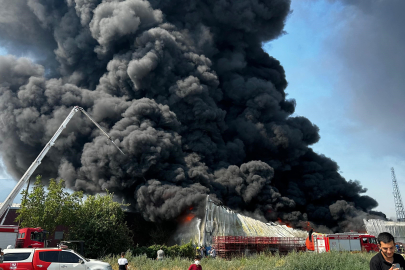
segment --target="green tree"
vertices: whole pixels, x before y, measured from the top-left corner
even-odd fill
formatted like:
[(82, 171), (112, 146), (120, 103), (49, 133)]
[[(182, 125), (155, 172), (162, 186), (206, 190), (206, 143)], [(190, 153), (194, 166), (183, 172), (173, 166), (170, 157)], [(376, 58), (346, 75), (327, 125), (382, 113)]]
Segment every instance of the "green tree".
[(124, 205), (113, 200), (113, 195), (107, 191), (107, 194), (103, 195), (88, 196), (77, 213), (76, 221), (69, 234), (72, 240), (85, 240), (85, 250), (86, 256), (95, 257), (99, 257), (104, 256), (110, 253), (118, 254), (129, 249), (133, 245), (131, 233), (124, 219), (125, 215), (122, 207), (128, 205)]
[(16, 212), (20, 215), (16, 219), (21, 225), (23, 227), (41, 227), (45, 228), (47, 227), (43, 221), (44, 205), (46, 194), (44, 187), (41, 180), (41, 176), (38, 175), (34, 184), (32, 192), (28, 194), (26, 190), (22, 191), (21, 193), (23, 197), (21, 204), (21, 208)]
[(65, 186), (64, 180), (57, 181), (51, 178), (46, 192), (43, 184), (42, 183), (42, 178), (39, 174), (36, 178), (32, 192), (28, 194), (25, 190), (22, 192), (23, 198), (21, 205), (21, 209), (17, 211), (19, 215), (16, 220), (20, 222), (21, 226), (26, 227), (40, 227), (48, 231), (52, 234), (55, 230), (57, 225), (64, 225), (69, 227), (73, 224), (76, 213), (80, 207), (83, 196), (82, 192), (74, 192), (72, 195), (64, 190)]
[(125, 221), (125, 214), (123, 210), (124, 205), (113, 200), (113, 194), (108, 192), (104, 195), (97, 195), (84, 197), (82, 192), (69, 193), (65, 189), (64, 181), (51, 179), (46, 193), (41, 176), (37, 176), (33, 189), (30, 193), (22, 192), (23, 198), (20, 211), (18, 210), (19, 215), (16, 220), (20, 222), (22, 227), (41, 227), (52, 233), (53, 233), (58, 225), (63, 225), (69, 228), (64, 240), (81, 240), (85, 241), (85, 255), (91, 257), (100, 257), (112, 253), (117, 254), (128, 249), (133, 245), (131, 233)]

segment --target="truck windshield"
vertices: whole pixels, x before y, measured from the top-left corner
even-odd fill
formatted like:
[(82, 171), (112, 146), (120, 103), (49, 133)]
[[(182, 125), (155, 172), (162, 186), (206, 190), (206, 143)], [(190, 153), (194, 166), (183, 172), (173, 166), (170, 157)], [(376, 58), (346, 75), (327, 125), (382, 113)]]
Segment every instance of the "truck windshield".
[(373, 238), (373, 242), (374, 244), (378, 244), (377, 239), (375, 238)]
[(31, 238), (29, 238), (33, 241), (43, 242), (42, 241), (42, 234), (37, 232), (32, 232), (31, 234)]
[(370, 243), (374, 244), (378, 244), (377, 243), (375, 238), (369, 238)]

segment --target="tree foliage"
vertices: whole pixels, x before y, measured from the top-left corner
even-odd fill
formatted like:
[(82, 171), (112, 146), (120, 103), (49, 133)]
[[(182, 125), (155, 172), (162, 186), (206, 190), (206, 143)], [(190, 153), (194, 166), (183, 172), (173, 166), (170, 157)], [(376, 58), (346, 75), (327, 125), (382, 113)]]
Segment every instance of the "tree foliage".
[(72, 239), (79, 240), (85, 240), (85, 253), (94, 257), (104, 256), (110, 253), (117, 254), (126, 250), (132, 246), (132, 240), (131, 233), (124, 220), (124, 212), (122, 208), (122, 204), (113, 201), (113, 194), (107, 192), (107, 195), (102, 195), (88, 196), (77, 213), (76, 221), (69, 234)]
[(57, 225), (63, 225), (70, 228), (75, 221), (75, 216), (81, 204), (83, 196), (82, 192), (75, 192), (71, 194), (64, 190), (65, 183), (63, 179), (58, 181), (54, 179), (50, 179), (47, 193), (43, 184), (41, 176), (37, 176), (32, 192), (31, 191), (28, 195), (26, 189), (22, 193), (23, 197), (21, 205), (21, 209), (17, 211), (19, 215), (16, 220), (19, 221), (22, 227), (40, 227), (48, 231), (52, 234), (55, 230)]
[(23, 197), (20, 210), (18, 210), (18, 216), (16, 220), (19, 221), (22, 227), (40, 227), (48, 231), (52, 234), (58, 225), (62, 225), (68, 228), (67, 234), (64, 234), (64, 240), (81, 240), (85, 241), (85, 255), (91, 257), (98, 257), (112, 253), (117, 254), (130, 248), (132, 244), (132, 240), (131, 233), (124, 220), (124, 212), (122, 207), (126, 205), (113, 201), (113, 195), (107, 191), (105, 195), (97, 195), (84, 197), (82, 192), (78, 192), (70, 193), (65, 190), (64, 180), (59, 180), (51, 179), (46, 191), (42, 181), (41, 176), (37, 176), (33, 189), (30, 193), (22, 192)]

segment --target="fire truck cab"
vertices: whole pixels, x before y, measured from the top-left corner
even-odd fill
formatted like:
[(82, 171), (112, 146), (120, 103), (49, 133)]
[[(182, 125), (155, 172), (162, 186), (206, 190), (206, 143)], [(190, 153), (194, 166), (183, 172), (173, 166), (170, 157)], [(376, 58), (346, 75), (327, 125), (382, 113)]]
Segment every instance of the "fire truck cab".
[(38, 227), (39, 228), (23, 228), (19, 230), (19, 232), (16, 244), (16, 248), (41, 248), (45, 247), (46, 235), (47, 231), (45, 231), (42, 229)]

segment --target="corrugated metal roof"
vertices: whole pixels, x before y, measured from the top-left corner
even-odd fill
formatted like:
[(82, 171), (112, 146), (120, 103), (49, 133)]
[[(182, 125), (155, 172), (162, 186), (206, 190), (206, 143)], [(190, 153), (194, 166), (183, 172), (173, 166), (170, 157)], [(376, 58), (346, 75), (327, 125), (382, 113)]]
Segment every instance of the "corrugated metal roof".
[(384, 232), (388, 232), (394, 236), (396, 242), (405, 242), (405, 222), (384, 221), (384, 220), (375, 219), (365, 220), (364, 218), (364, 222), (367, 232), (371, 235), (373, 235), (377, 237), (379, 233)]

